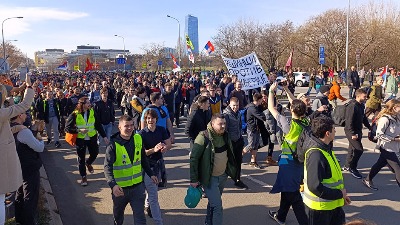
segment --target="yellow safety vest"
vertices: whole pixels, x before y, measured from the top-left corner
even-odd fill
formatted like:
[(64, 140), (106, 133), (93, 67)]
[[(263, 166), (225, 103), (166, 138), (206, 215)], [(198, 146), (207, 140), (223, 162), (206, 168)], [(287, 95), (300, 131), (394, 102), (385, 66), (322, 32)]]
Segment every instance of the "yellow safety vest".
[(307, 182), (307, 167), (306, 169), (307, 161), (307, 156), (311, 150), (319, 150), (325, 157), (330, 165), (332, 177), (328, 179), (323, 179), (322, 184), (327, 187), (333, 189), (337, 189), (339, 190), (344, 189), (344, 185), (342, 172), (340, 166), (333, 151), (331, 156), (328, 152), (318, 148), (311, 148), (307, 150), (305, 159), (304, 164), (304, 191), (303, 202), (310, 208), (314, 210), (332, 210), (344, 206), (344, 198), (339, 199), (335, 200), (328, 200), (320, 198), (314, 194), (308, 189)]
[[(84, 139), (87, 134), (90, 137), (92, 137), (96, 135), (97, 133), (94, 126), (95, 122), (94, 111), (93, 109), (90, 109), (89, 113), (89, 117), (87, 123), (85, 120), (82, 114), (77, 111), (75, 111), (76, 117), (76, 125), (78, 129), (78, 134), (77, 138), (79, 138)], [(79, 132), (79, 129), (88, 129), (88, 132), (85, 134), (83, 134)]]
[(116, 159), (113, 165), (113, 170), (114, 178), (117, 184), (121, 187), (128, 187), (142, 182), (143, 180), (141, 161), (142, 143), (142, 138), (138, 133), (133, 136), (134, 139), (135, 149), (133, 161), (132, 163), (130, 159), (125, 147), (115, 142)]
[[(281, 145), (282, 149), (282, 155), (292, 155), (291, 149), (292, 151), (296, 151), (297, 141), (303, 129), (301, 125), (294, 121), (292, 121), (290, 125), (290, 131), (284, 136), (284, 140)], [(308, 119), (302, 119), (301, 122), (303, 122), (305, 124), (309, 124), (309, 123)]]

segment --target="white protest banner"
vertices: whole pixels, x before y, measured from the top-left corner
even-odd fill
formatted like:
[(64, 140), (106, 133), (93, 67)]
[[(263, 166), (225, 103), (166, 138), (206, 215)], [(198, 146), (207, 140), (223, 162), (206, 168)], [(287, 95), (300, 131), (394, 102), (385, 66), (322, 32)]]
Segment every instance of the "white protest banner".
[(261, 87), (269, 83), (269, 81), (255, 53), (254, 52), (238, 59), (232, 59), (221, 56), (228, 70), (229, 74), (233, 75), (237, 75), (238, 79), (242, 84), (242, 90), (255, 89), (253, 88)]

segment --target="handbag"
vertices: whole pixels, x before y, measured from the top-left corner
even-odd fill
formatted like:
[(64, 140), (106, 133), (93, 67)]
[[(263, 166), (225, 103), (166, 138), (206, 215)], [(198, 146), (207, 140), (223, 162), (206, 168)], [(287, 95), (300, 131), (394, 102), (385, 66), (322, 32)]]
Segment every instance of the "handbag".
[(77, 136), (79, 134), (66, 133), (65, 139), (67, 143), (71, 145), (72, 147), (76, 146), (76, 142)]

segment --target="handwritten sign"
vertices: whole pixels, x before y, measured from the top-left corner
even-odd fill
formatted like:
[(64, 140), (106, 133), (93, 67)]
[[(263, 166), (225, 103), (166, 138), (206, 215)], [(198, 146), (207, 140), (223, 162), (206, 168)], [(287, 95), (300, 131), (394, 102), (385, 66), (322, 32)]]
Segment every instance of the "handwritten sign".
[(261, 87), (269, 83), (269, 81), (255, 53), (254, 52), (238, 59), (232, 59), (221, 56), (228, 70), (229, 74), (237, 75), (238, 79), (242, 84), (242, 90), (246, 90)]

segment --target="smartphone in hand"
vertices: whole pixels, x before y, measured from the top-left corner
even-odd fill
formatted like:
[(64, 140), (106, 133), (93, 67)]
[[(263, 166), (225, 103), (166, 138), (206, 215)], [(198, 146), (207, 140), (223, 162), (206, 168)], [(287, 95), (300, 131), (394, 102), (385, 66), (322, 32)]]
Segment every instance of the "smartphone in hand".
[(20, 81), (25, 81), (26, 79), (27, 74), (28, 72), (28, 68), (26, 67), (21, 67), (20, 70)]

